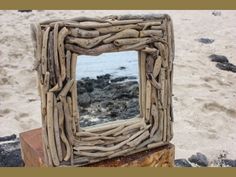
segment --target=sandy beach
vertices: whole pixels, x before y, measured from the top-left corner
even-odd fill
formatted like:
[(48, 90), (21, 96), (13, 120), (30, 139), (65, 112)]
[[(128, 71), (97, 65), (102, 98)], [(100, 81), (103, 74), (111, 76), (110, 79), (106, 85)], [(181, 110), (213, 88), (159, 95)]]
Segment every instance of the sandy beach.
[[(236, 159), (236, 127), (236, 73), (221, 70), (215, 66), (216, 64), (207, 57), (212, 54), (225, 55), (231, 63), (236, 64), (235, 50), (236, 48), (236, 11), (220, 11), (221, 15), (212, 15), (212, 11), (121, 11), (34, 11), (27, 13), (22, 13), (15, 11), (5, 11), (1, 10), (0, 13), (0, 136), (4, 136), (15, 134), (32, 129), (40, 127), (41, 125), (40, 99), (37, 92), (36, 77), (36, 72), (32, 70), (34, 59), (30, 33), (30, 23), (43, 21), (48, 19), (69, 18), (80, 16), (98, 16), (130, 13), (134, 14), (161, 13), (168, 13), (172, 18), (174, 24), (175, 42), (175, 51), (173, 92), (174, 112), (175, 121), (174, 126), (174, 137), (172, 141), (176, 148), (176, 158), (187, 158), (197, 152), (202, 152), (211, 160), (217, 159), (220, 154), (226, 154), (229, 159)], [(199, 38), (207, 38), (215, 40), (210, 44), (205, 44), (198, 41)]]

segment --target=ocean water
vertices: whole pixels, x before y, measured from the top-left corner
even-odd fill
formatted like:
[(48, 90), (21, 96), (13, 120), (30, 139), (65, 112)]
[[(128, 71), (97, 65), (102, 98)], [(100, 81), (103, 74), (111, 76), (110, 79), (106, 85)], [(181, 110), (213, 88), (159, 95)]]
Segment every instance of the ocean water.
[[(96, 76), (107, 74), (111, 74), (112, 78), (122, 76), (135, 76), (138, 80), (138, 52), (134, 51), (126, 51), (124, 52), (105, 53), (98, 56), (90, 56), (82, 55), (78, 57), (77, 61), (76, 74), (77, 80), (78, 80), (84, 77), (96, 78)], [(120, 70), (120, 67), (125, 67), (125, 69)]]

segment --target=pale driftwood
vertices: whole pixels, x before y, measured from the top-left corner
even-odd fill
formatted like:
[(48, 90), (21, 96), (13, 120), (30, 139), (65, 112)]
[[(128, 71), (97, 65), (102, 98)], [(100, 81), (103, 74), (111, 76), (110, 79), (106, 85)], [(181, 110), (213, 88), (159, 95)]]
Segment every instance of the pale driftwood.
[(75, 151), (74, 153), (81, 156), (94, 157), (105, 157), (110, 155), (114, 153), (114, 151), (104, 152), (98, 152), (94, 153), (79, 151)]
[(114, 35), (102, 41), (107, 44), (108, 43), (112, 42), (117, 39), (126, 38), (137, 38), (139, 36), (139, 32), (137, 30), (131, 29), (126, 29), (122, 31), (117, 33)]
[(125, 126), (123, 125), (120, 126), (114, 129), (107, 131), (103, 133), (101, 133), (101, 136), (106, 136), (113, 135), (123, 129), (124, 129)]
[(150, 132), (150, 137), (153, 137), (158, 128), (158, 120), (159, 116), (158, 115), (158, 111), (157, 106), (153, 104), (151, 108), (151, 115), (153, 116), (154, 120), (152, 128)]
[(124, 25), (116, 26), (112, 26), (104, 28), (99, 28), (95, 29), (100, 32), (98, 33), (105, 34), (116, 33), (122, 31), (126, 29), (134, 29), (138, 30), (142, 29), (142, 27), (136, 24), (132, 24), (128, 25)]
[(146, 76), (145, 72), (146, 73), (145, 69), (146, 59), (146, 53), (142, 52), (140, 54), (139, 60), (140, 58), (140, 74), (141, 82), (139, 83), (143, 83), (141, 85), (141, 95), (142, 101), (141, 99), (142, 116), (145, 117), (146, 115)]
[(58, 51), (59, 55), (60, 67), (60, 72), (62, 81), (64, 81), (66, 77), (66, 69), (65, 62), (66, 58), (65, 53), (64, 40), (65, 38), (69, 33), (68, 29), (64, 27), (64, 28), (61, 29), (58, 35)]
[(69, 106), (65, 98), (62, 103), (63, 103), (64, 114), (65, 118), (65, 127), (66, 133), (68, 137), (68, 139), (71, 145), (73, 144), (74, 140), (74, 136), (72, 131), (72, 127), (71, 120), (72, 120), (69, 110)]
[(76, 44), (81, 47), (84, 48), (88, 49), (92, 48), (96, 46), (100, 43), (105, 39), (111, 36), (111, 34), (106, 34), (108, 35), (99, 36), (95, 38), (90, 39), (78, 38), (68, 37), (66, 41), (66, 42), (74, 44)]
[(100, 36), (99, 35), (99, 31), (95, 30), (85, 30), (77, 28), (70, 28), (70, 35), (74, 37), (88, 38), (92, 38)]
[(110, 21), (108, 22), (111, 23), (113, 25), (124, 25), (131, 24), (135, 24), (139, 23), (143, 21), (142, 19), (136, 19), (132, 20), (122, 20), (118, 21), (120, 20)]
[(151, 102), (152, 88), (151, 84), (149, 80), (147, 80), (146, 83), (146, 98), (145, 96), (146, 100), (145, 99), (146, 104), (144, 105), (146, 105), (145, 110), (146, 108), (145, 113), (145, 118), (146, 122), (150, 122), (151, 112)]
[(104, 23), (94, 22), (90, 21), (92, 22), (87, 21), (78, 23), (79, 22), (73, 21), (62, 21), (58, 22), (53, 22), (48, 25), (53, 26), (57, 23), (59, 23), (61, 27), (62, 26), (74, 28), (79, 28), (87, 30), (88, 29), (93, 29), (103, 27), (108, 27), (113, 25), (109, 23)]
[(153, 74), (151, 73), (149, 74), (147, 74), (147, 76), (149, 80), (153, 87), (157, 89), (161, 89), (161, 84), (157, 82)]
[(54, 113), (54, 109), (53, 105), (54, 95), (52, 92), (48, 92), (47, 95), (47, 129), (49, 145), (52, 158), (52, 161), (55, 166), (59, 166), (60, 164), (58, 157), (55, 141), (54, 137), (55, 137), (53, 125)]
[(155, 61), (153, 72), (154, 79), (155, 78), (159, 75), (160, 69), (161, 71), (162, 58), (163, 57), (159, 56), (158, 57)]
[(164, 67), (168, 67), (168, 60), (165, 48), (164, 44), (160, 43), (162, 42), (158, 42), (153, 44), (159, 49), (160, 53), (161, 56), (163, 60), (162, 61), (162, 66)]
[(162, 146), (166, 144), (165, 142), (157, 142), (159, 143), (154, 143), (147, 145), (148, 149), (150, 149)]
[(54, 121), (53, 119), (54, 131), (55, 137), (56, 147), (58, 155), (59, 161), (62, 161), (63, 160), (62, 151), (60, 136), (59, 127), (59, 117), (58, 119), (59, 115), (57, 105), (56, 97), (54, 95), (54, 101), (53, 106), (54, 104), (53, 108), (54, 106)]
[(141, 51), (144, 52), (145, 52), (149, 54), (153, 54), (151, 55), (155, 54), (155, 57), (158, 53), (157, 52), (158, 50), (154, 48), (146, 47)]
[(161, 21), (155, 21), (153, 22), (148, 22), (138, 23), (139, 25), (144, 26), (142, 30), (146, 30), (148, 27), (156, 25), (161, 25)]
[(105, 143), (105, 141), (103, 140), (96, 140), (86, 141), (84, 142), (80, 140), (76, 140), (75, 138), (74, 142), (74, 146), (81, 146), (79, 145), (84, 146), (97, 145), (101, 145)]
[(71, 59), (72, 55), (70, 51), (68, 49), (66, 52), (66, 74), (67, 80), (71, 79), (71, 72), (70, 68), (71, 64)]
[(61, 133), (60, 136), (63, 143), (65, 144), (66, 148), (66, 153), (64, 157), (64, 160), (67, 161), (68, 161), (71, 155), (71, 153), (70, 146), (64, 131), (64, 117), (63, 106), (61, 102), (58, 102), (57, 105), (59, 113), (59, 128)]
[[(75, 124), (75, 126), (80, 119), (79, 116), (77, 100), (77, 82), (74, 82), (74, 83), (71, 88), (72, 105), (72, 115), (73, 121)], [(78, 58), (77, 54), (74, 54), (73, 52), (71, 59), (71, 67), (70, 65), (71, 77), (72, 79), (76, 80), (76, 70), (75, 66), (76, 68), (77, 56)], [(77, 129), (76, 126), (74, 131), (79, 131), (79, 128)]]
[(75, 17), (68, 20), (70, 20), (78, 22), (86, 22), (84, 21), (98, 22), (103, 23), (108, 21), (103, 20), (102, 18), (96, 17), (88, 17), (82, 16), (80, 17)]
[[(146, 72), (147, 74), (151, 74), (153, 71), (153, 69), (154, 65), (153, 67), (154, 63), (154, 57), (153, 59), (152, 55), (147, 55), (146, 62)], [(143, 49), (142, 51), (144, 52)]]
[(49, 35), (48, 51), (48, 69), (50, 73), (50, 85), (53, 85), (53, 87), (56, 83), (56, 79), (55, 72), (54, 67), (55, 69), (54, 62), (54, 52), (53, 48), (54, 44), (53, 39), (54, 41), (54, 35), (52, 30)]
[(164, 25), (159, 25), (161, 26), (151, 26), (151, 30), (164, 30), (165, 29)]
[(161, 30), (143, 30), (145, 31), (140, 31), (140, 37), (146, 37), (157, 36), (161, 38), (163, 34)]
[(153, 37), (151, 38), (146, 38), (145, 40), (141, 40), (141, 41), (135, 44), (131, 45), (124, 45), (119, 48), (119, 51), (129, 50), (133, 50), (136, 49), (140, 50), (147, 47), (147, 43), (148, 44), (152, 43), (156, 41), (161, 41), (159, 37)]
[(71, 50), (71, 51), (82, 55), (82, 54), (85, 55), (94, 55), (94, 56), (98, 55), (102, 53), (109, 52), (117, 52), (118, 50), (118, 48), (113, 44), (107, 44), (101, 45), (92, 49), (88, 50), (82, 48), (74, 45), (68, 44), (66, 44), (65, 47), (66, 49)]
[(81, 130), (88, 132), (92, 132), (90, 133), (96, 132), (110, 130), (117, 127), (122, 126), (120, 125), (128, 126), (142, 121), (142, 119), (136, 118), (131, 118), (133, 119), (123, 120), (114, 121), (102, 124), (103, 125), (99, 124), (94, 126), (84, 127), (86, 128), (81, 128)]
[(142, 128), (146, 127), (146, 125), (144, 121), (139, 121), (141, 122), (138, 122), (134, 124), (132, 124), (119, 131), (114, 134), (114, 136), (117, 136), (127, 131), (138, 128)]
[(73, 80), (75, 79), (70, 79), (72, 80), (68, 81), (61, 91), (58, 96), (61, 100), (65, 97), (66, 97), (67, 94), (71, 88), (75, 81)]
[(150, 134), (149, 135), (149, 131), (145, 131), (145, 132), (135, 139), (134, 140), (127, 143), (128, 146), (133, 147), (137, 146), (139, 144), (144, 140), (148, 138)]
[(112, 154), (108, 156), (108, 158), (112, 158), (116, 157), (121, 156), (134, 150), (136, 148), (129, 148), (124, 150), (118, 151), (117, 152)]
[(60, 70), (58, 54), (58, 45), (57, 47), (58, 41), (58, 35), (59, 23), (56, 23), (54, 27), (54, 40), (53, 38), (54, 43), (53, 45), (54, 49), (53, 47), (54, 55), (55, 73), (57, 78), (57, 82), (60, 89), (62, 86), (62, 79), (60, 74)]
[(120, 46), (127, 45), (136, 44), (143, 41), (147, 41), (149, 39), (147, 38), (126, 38), (122, 39), (116, 39), (114, 42), (114, 43), (116, 46)]
[(42, 72), (44, 75), (47, 71), (47, 54), (48, 42), (50, 27), (48, 27), (45, 32), (43, 36), (42, 49)]

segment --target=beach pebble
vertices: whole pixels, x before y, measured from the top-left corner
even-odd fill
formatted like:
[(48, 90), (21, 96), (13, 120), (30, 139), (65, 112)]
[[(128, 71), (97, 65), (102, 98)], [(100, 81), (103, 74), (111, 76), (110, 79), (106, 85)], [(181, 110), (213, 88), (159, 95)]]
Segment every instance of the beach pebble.
[(221, 11), (214, 11), (213, 10), (212, 15), (217, 16), (221, 16)]
[(215, 40), (214, 39), (204, 38), (199, 38), (197, 41), (204, 44), (210, 44), (214, 42)]
[(213, 54), (208, 57), (212, 60), (211, 61), (215, 62), (224, 63), (228, 63), (229, 62), (226, 56), (222, 55), (219, 55)]
[(203, 154), (199, 152), (197, 153), (195, 154), (197, 155), (193, 155), (189, 158), (188, 159), (190, 162), (198, 165), (203, 167), (207, 167), (208, 165), (208, 161), (207, 157)]
[(174, 162), (175, 166), (178, 167), (192, 167), (192, 165), (185, 159), (176, 159)]
[(123, 66), (122, 66), (117, 69), (121, 70), (125, 70), (127, 68)]
[(217, 62), (216, 67), (222, 70), (229, 71), (236, 73), (236, 65), (235, 65), (231, 63), (218, 63)]
[(220, 162), (220, 166), (227, 167), (236, 167), (236, 160), (224, 159), (223, 158)]

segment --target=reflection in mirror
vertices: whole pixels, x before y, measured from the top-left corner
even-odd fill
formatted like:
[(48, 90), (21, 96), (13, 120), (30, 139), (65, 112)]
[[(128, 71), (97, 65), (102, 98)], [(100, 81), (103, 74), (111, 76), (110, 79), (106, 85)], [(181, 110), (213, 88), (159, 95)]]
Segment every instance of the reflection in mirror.
[(76, 72), (77, 82), (78, 104), (80, 119), (80, 127), (86, 127), (104, 123), (119, 120), (123, 120), (133, 118), (139, 116), (139, 95), (138, 52), (134, 51), (126, 51), (128, 52), (105, 53), (98, 56), (88, 56), (82, 55), (78, 57), (77, 61)]

